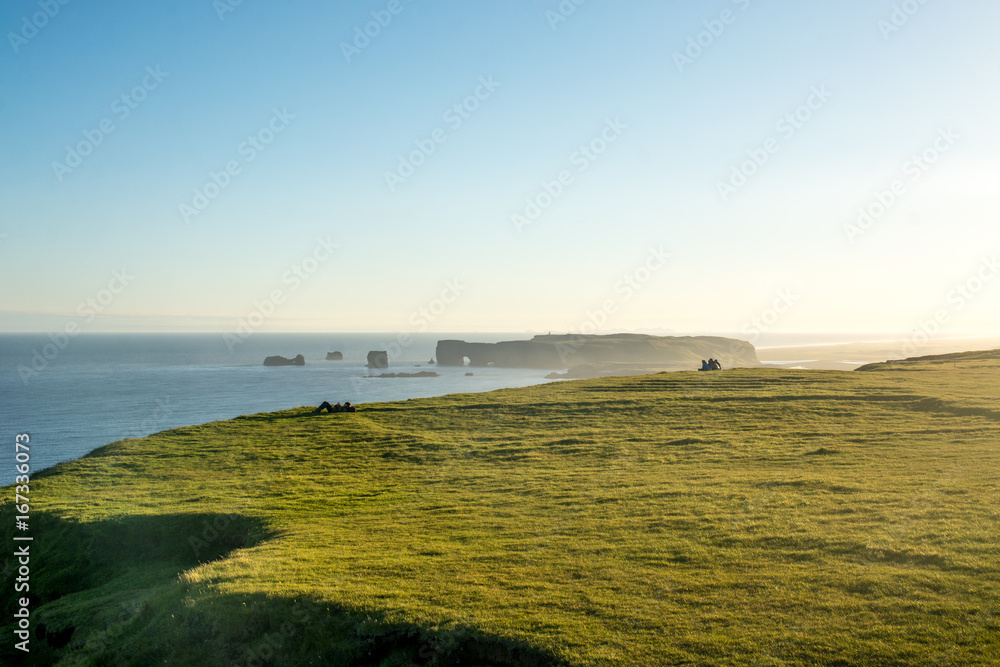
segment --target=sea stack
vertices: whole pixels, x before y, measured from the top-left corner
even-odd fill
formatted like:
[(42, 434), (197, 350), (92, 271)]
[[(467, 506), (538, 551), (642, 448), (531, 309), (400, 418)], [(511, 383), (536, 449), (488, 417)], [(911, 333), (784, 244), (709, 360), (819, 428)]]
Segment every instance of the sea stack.
[(389, 363), (387, 353), (386, 351), (370, 351), (367, 356), (367, 367), (375, 369), (384, 369), (389, 367)]
[(290, 359), (280, 356), (270, 356), (265, 358), (264, 363), (265, 366), (287, 366), (291, 365), (298, 366), (305, 366), (305, 360), (303, 355), (300, 354), (292, 359)]

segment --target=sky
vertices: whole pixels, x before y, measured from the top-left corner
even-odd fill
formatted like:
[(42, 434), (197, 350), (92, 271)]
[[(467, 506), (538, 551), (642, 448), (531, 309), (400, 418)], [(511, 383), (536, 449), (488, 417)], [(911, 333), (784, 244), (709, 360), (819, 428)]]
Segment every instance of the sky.
[(720, 0), (693, 2), (583, 0), (283, 2), (206, 0), (160, 3), (8, 0), (0, 15), (0, 332), (110, 331), (769, 332), (926, 332), (930, 335), (1000, 332), (1000, 189), (1000, 39), (1000, 4), (989, 0)]

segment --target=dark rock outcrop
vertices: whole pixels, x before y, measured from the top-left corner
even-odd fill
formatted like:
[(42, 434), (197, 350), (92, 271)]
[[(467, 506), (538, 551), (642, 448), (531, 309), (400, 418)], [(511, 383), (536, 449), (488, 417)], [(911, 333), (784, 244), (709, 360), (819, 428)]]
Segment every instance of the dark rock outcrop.
[(290, 359), (280, 356), (270, 356), (265, 358), (264, 362), (264, 366), (288, 366), (292, 365), (297, 366), (305, 366), (305, 360), (303, 355), (299, 354), (294, 359)]
[(389, 363), (387, 353), (386, 351), (370, 351), (367, 356), (367, 368), (382, 369), (389, 367)]
[(699, 367), (701, 359), (716, 358), (727, 368), (759, 365), (754, 347), (746, 341), (714, 336), (681, 337), (634, 334), (592, 335), (568, 334), (564, 335), (537, 335), (530, 340), (490, 343), (473, 343), (457, 340), (442, 340), (437, 343), (436, 355), (439, 366), (463, 366), (467, 357), (471, 367), (493, 366), (512, 368), (564, 369), (583, 364), (615, 365), (626, 364), (638, 364), (665, 369), (695, 369)]
[(326, 360), (343, 360), (343, 354), (339, 351), (335, 351), (333, 352), (328, 352), (326, 356)]

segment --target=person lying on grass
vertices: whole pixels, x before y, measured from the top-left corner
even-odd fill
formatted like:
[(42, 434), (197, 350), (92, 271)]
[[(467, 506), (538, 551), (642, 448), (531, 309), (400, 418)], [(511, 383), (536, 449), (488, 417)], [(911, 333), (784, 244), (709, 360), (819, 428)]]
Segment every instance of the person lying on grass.
[(356, 407), (349, 402), (345, 402), (342, 406), (339, 402), (335, 405), (331, 405), (328, 401), (324, 401), (314, 412), (317, 413), (321, 413), (324, 409), (328, 411), (328, 413), (341, 412), (356, 412)]

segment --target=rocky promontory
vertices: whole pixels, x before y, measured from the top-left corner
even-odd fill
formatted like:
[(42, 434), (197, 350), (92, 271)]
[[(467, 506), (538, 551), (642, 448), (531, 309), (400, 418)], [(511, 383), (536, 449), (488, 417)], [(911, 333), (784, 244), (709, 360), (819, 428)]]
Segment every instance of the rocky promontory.
[[(511, 368), (532, 368), (552, 370), (571, 369), (571, 377), (654, 372), (660, 370), (698, 369), (702, 359), (717, 358), (724, 368), (760, 365), (755, 349), (749, 342), (730, 338), (711, 336), (656, 336), (641, 334), (621, 334), (599, 335), (567, 334), (563, 335), (538, 335), (529, 340), (488, 343), (474, 343), (458, 340), (442, 340), (437, 343), (436, 354), (438, 366), (491, 366)], [(580, 366), (580, 374), (573, 373), (572, 368)]]

